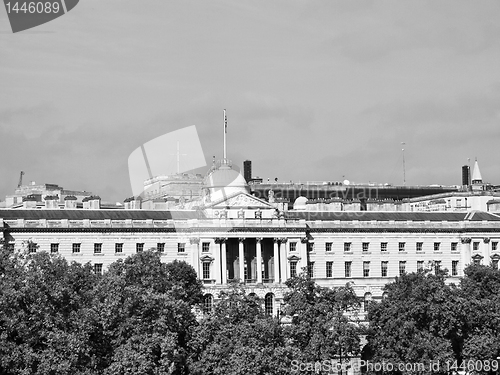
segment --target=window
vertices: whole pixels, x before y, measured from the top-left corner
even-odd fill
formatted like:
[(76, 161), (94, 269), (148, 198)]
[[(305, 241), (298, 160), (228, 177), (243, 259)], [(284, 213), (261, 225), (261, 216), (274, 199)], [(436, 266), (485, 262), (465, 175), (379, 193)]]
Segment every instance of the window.
[(349, 262), (345, 262), (345, 277), (347, 278), (351, 277), (351, 270), (352, 262), (348, 261)]
[(307, 251), (309, 252), (313, 252), (314, 250), (314, 243), (312, 242), (308, 242), (307, 245)]
[(453, 251), (457, 251), (458, 249), (458, 243), (456, 242), (452, 242), (451, 245), (451, 249), (452, 253)]
[(479, 242), (473, 242), (473, 249), (474, 251), (478, 251), (479, 249)]
[(94, 264), (94, 273), (100, 275), (102, 275), (102, 272), (103, 264), (99, 263), (95, 263), (97, 264)]
[(473, 260), (473, 264), (475, 265), (479, 265), (481, 264), (481, 260), (480, 258), (476, 258)]
[(362, 251), (364, 252), (368, 252), (369, 250), (369, 242), (363, 242), (362, 245)]
[(497, 251), (498, 249), (498, 242), (495, 241), (494, 243), (492, 240), (492, 244), (491, 247), (492, 251)]
[(417, 262), (417, 271), (423, 271), (424, 269), (424, 261), (420, 261), (422, 260), (418, 261)]
[(185, 243), (178, 243), (177, 249), (178, 253), (184, 253), (185, 251)]
[(452, 276), (457, 276), (458, 274), (458, 262), (457, 260), (453, 260), (452, 263)]
[(440, 249), (440, 242), (434, 242), (434, 251), (439, 251)]
[(123, 251), (123, 243), (115, 243), (115, 253), (122, 253)]
[(290, 262), (290, 277), (295, 277), (297, 276), (297, 272), (296, 270), (297, 266), (297, 262)]
[(369, 277), (370, 269), (370, 262), (368, 261), (364, 261), (363, 264), (363, 277)]
[(315, 262), (309, 262), (308, 265), (308, 274), (310, 278), (314, 278), (314, 268)]
[(210, 294), (206, 294), (203, 298), (203, 312), (206, 314), (208, 314), (212, 312), (213, 306), (213, 296)]
[(406, 271), (406, 261), (400, 261), (399, 264), (399, 275), (402, 276)]
[(325, 245), (325, 251), (327, 252), (331, 252), (332, 250), (332, 242), (327, 242)]
[(381, 251), (385, 252), (386, 250), (387, 252), (387, 247), (388, 243), (386, 242), (382, 242), (381, 245)]
[(405, 242), (399, 242), (398, 247), (399, 251), (405, 251)]
[(36, 252), (38, 247), (37, 243), (31, 242), (31, 240), (28, 244), (28, 252), (30, 253), (34, 253)]
[(211, 264), (209, 262), (205, 262), (202, 264), (203, 278), (204, 279), (210, 279), (211, 277), (211, 271), (210, 273), (211, 266), (210, 268)]
[(351, 250), (351, 242), (344, 242), (344, 252), (350, 252)]
[(441, 268), (441, 261), (434, 261), (434, 267), (435, 273), (437, 276)]
[(57, 243), (51, 243), (50, 248), (50, 252), (53, 253), (58, 253), (59, 248), (59, 244)]
[(381, 264), (381, 276), (383, 277), (387, 277), (388, 271), (388, 261), (382, 261)]
[(265, 296), (264, 300), (265, 310), (265, 314), (269, 316), (272, 316), (273, 314), (274, 295), (271, 293), (267, 293)]
[(364, 312), (367, 312), (369, 307), (372, 300), (372, 296), (371, 293), (367, 292), (369, 293), (365, 293), (363, 307), (364, 308)]
[(417, 242), (416, 245), (416, 251), (419, 252), (423, 251), (423, 242)]
[(102, 243), (94, 243), (94, 254), (101, 254), (102, 252)]
[(210, 250), (210, 242), (203, 242), (202, 245), (202, 252), (209, 252)]
[(136, 252), (138, 253), (143, 251), (144, 249), (144, 243), (136, 243)]
[(493, 259), (492, 262), (492, 268), (498, 270), (498, 261), (499, 263), (498, 259)]
[(164, 253), (165, 249), (165, 243), (157, 243), (157, 251), (163, 253)]
[(333, 277), (333, 262), (331, 261), (327, 262), (326, 263), (326, 277), (329, 278)]
[(290, 242), (290, 249), (288, 250), (292, 251), (296, 251), (297, 242)]
[(75, 253), (80, 253), (81, 248), (81, 244), (79, 243), (73, 243), (72, 246), (72, 252)]

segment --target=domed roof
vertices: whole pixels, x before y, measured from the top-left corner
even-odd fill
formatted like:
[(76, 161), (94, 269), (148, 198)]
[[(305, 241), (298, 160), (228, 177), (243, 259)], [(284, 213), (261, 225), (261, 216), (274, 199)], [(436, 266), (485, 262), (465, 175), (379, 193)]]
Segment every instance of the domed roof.
[(213, 170), (206, 176), (204, 181), (205, 187), (209, 189), (211, 201), (215, 201), (224, 197), (238, 193), (238, 192), (249, 193), (249, 188), (244, 178), (240, 173), (226, 165), (222, 165), (218, 168)]
[(306, 208), (306, 204), (308, 200), (306, 197), (300, 196), (295, 201), (293, 205), (293, 209), (296, 210), (305, 210)]

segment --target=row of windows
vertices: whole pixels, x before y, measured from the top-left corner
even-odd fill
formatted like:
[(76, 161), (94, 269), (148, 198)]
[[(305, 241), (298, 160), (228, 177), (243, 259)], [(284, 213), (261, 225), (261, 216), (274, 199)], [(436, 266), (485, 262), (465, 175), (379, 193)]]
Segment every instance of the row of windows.
[[(94, 254), (102, 254), (103, 250), (103, 243), (94, 243)], [(58, 253), (60, 248), (60, 243), (50, 243), (50, 253)], [(81, 243), (72, 243), (72, 253), (81, 253)], [(30, 242), (28, 245), (28, 252), (32, 253), (37, 251), (38, 246), (36, 243)], [(115, 253), (123, 253), (124, 243), (115, 243)], [(177, 243), (177, 253), (184, 253), (186, 249), (185, 247), (186, 243)], [(157, 243), (156, 247), (157, 251), (161, 252), (165, 252), (165, 243)], [(136, 252), (140, 252), (144, 251), (144, 243), (136, 243)], [(203, 251), (209, 251), (209, 242), (206, 250), (205, 247)]]
[[(353, 251), (352, 242), (344, 242), (343, 244), (344, 252), (349, 252)], [(418, 253), (424, 250), (424, 242), (415, 242), (415, 249)], [(398, 251), (407, 251), (408, 249), (406, 242), (398, 242)], [(442, 242), (433, 242), (433, 251), (442, 251)], [(361, 247), (362, 251), (366, 252), (370, 251), (370, 242), (362, 242)], [(325, 252), (331, 252), (333, 248), (333, 242), (325, 242)], [(380, 242), (380, 251), (384, 252), (388, 250), (388, 242)], [(458, 250), (458, 242), (450, 242), (450, 250), (453, 252)], [(492, 251), (498, 251), (498, 241), (494, 241), (491, 245)], [(480, 242), (473, 242), (473, 250), (479, 250), (479, 246)], [(314, 251), (314, 243), (309, 243), (309, 251)], [(296, 243), (291, 243), (290, 250), (292, 251), (296, 249)], [(292, 248), (292, 244), (294, 245)]]
[[(408, 249), (406, 242), (398, 242), (398, 250), (402, 252), (407, 251)], [(344, 242), (344, 252), (350, 252), (354, 250), (351, 242)], [(73, 253), (80, 253), (81, 243), (72, 243), (72, 249)], [(364, 253), (370, 251), (370, 242), (362, 242), (361, 248)], [(424, 249), (424, 242), (416, 242), (415, 246), (416, 252), (422, 252)], [(98, 254), (102, 252), (102, 243), (94, 243), (94, 253)], [(442, 242), (433, 242), (433, 251), (442, 251)], [(210, 252), (210, 242), (202, 242), (202, 252)], [(388, 252), (388, 242), (380, 242), (380, 252)], [(123, 243), (115, 243), (115, 253), (119, 253), (123, 252)], [(59, 252), (59, 243), (52, 243), (50, 248), (52, 253)], [(332, 252), (333, 242), (325, 242), (325, 252)], [(450, 249), (453, 252), (458, 251), (458, 242), (451, 242)], [(31, 243), (27, 246), (30, 252), (35, 252), (37, 247), (36, 243)], [(165, 243), (157, 243), (157, 250), (164, 253), (165, 247)], [(178, 252), (181, 253), (185, 252), (185, 243), (178, 243)], [(144, 250), (144, 243), (136, 243), (136, 251), (140, 252)], [(491, 251), (498, 251), (498, 242), (496, 241), (491, 243)], [(290, 242), (290, 251), (296, 251), (297, 247), (297, 242)], [(479, 251), (480, 242), (473, 242), (473, 251)], [(308, 243), (308, 251), (314, 251), (314, 243)]]
[[(266, 315), (271, 316), (273, 315), (274, 309), (274, 300), (275, 298), (273, 293), (267, 293), (264, 298), (264, 310)], [(203, 312), (206, 314), (212, 313), (214, 304), (214, 299), (212, 294), (205, 294), (203, 298)], [(250, 293), (250, 295), (255, 295), (254, 293)]]
[[(344, 277), (348, 278), (353, 277), (352, 272), (352, 262), (347, 260), (344, 264)], [(364, 261), (363, 264), (362, 273), (363, 277), (370, 277), (371, 265), (374, 262)], [(326, 261), (326, 278), (333, 278), (333, 269), (334, 261)], [(383, 261), (380, 263), (381, 275), (383, 277), (388, 277), (389, 261)], [(453, 260), (451, 264), (451, 276), (458, 276), (458, 270), (459, 260)], [(308, 262), (308, 273), (310, 277), (315, 278), (315, 262)], [(290, 274), (292, 278), (297, 275), (297, 262), (290, 262)], [(399, 274), (400, 276), (406, 273), (406, 269), (407, 261), (399, 261)], [(424, 270), (425, 268), (425, 262), (421, 260), (416, 263), (417, 267), (417, 271)], [(434, 261), (432, 263), (436, 273), (441, 267), (441, 261)], [(498, 267), (498, 261), (493, 259), (493, 266)]]

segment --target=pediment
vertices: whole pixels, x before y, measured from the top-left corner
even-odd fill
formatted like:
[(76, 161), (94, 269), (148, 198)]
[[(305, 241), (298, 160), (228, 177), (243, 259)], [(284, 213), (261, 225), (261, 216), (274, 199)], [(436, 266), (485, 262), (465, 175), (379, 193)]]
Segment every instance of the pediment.
[(201, 262), (211, 262), (215, 259), (214, 258), (208, 255), (206, 255), (202, 257), (200, 259)]
[(226, 198), (212, 203), (207, 207), (216, 208), (233, 208), (237, 209), (242, 208), (253, 208), (270, 209), (275, 208), (267, 202), (261, 199), (255, 197), (247, 193), (239, 192), (232, 196), (226, 197)]

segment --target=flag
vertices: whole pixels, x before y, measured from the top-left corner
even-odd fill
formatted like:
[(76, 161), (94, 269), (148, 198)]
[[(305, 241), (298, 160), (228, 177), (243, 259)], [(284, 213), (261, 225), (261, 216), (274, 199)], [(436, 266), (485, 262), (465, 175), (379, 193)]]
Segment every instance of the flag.
[(227, 133), (227, 116), (225, 115), (225, 111), (224, 114), (224, 123), (225, 133)]

